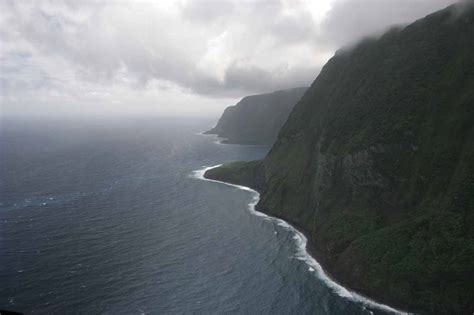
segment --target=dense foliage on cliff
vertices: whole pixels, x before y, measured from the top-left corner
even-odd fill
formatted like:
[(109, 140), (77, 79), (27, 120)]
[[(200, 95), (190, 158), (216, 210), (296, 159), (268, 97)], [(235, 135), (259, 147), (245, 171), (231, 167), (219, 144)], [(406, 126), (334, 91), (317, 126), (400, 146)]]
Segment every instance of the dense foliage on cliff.
[(297, 88), (277, 91), (267, 94), (249, 96), (245, 97), (235, 105), (227, 108), (214, 128), (206, 132), (208, 134), (216, 134), (220, 137), (225, 138), (224, 143), (245, 144), (273, 144), (277, 136), (280, 129), (287, 119), (288, 115), (307, 89), (307, 87)]
[(206, 178), (213, 178), (220, 181), (232, 183), (238, 185), (243, 185), (251, 188), (257, 190), (262, 190), (264, 182), (263, 181), (264, 177), (262, 165), (261, 161), (239, 161), (225, 164), (219, 167), (213, 168), (205, 172)]
[(394, 29), (377, 39), (367, 39), (351, 49), (341, 50), (330, 60), (290, 115), (270, 152), (264, 160), (264, 183), (258, 209), (296, 224), (310, 235), (313, 252), (331, 274), (343, 284), (384, 302), (412, 310), (433, 313), (472, 313), (474, 309), (474, 37), (474, 6), (466, 3), (450, 7), (428, 16), (402, 29)]

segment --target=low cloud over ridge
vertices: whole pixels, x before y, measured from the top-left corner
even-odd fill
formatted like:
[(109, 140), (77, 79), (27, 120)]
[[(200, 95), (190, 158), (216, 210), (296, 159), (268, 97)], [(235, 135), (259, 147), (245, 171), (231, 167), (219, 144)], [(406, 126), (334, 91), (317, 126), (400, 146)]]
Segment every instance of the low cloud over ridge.
[(47, 104), (74, 104), (91, 103), (98, 107), (102, 104), (128, 103), (132, 100), (152, 103), (157, 97), (171, 109), (179, 105), (178, 95), (187, 95), (185, 106), (193, 106), (188, 102), (194, 96), (198, 105), (217, 99), (230, 101), (245, 95), (310, 84), (328, 58), (342, 45), (348, 45), (366, 35), (381, 32), (391, 25), (407, 23), (451, 4), (452, 0), (411, 0), (284, 1), (239, 1), (235, 0), (183, 1), (7, 1), (0, 2), (0, 61), (0, 82), (2, 107), (8, 108), (37, 102)]

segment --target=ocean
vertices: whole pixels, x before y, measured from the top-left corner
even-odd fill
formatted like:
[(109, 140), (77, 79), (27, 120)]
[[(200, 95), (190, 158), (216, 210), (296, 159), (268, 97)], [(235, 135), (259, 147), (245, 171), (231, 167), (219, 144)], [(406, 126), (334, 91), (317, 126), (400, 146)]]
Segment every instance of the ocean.
[(259, 195), (250, 190), (201, 179), (205, 167), (237, 160), (252, 160), (264, 157), (269, 146), (219, 145), (217, 137), (199, 134), (216, 123), (210, 119), (134, 118), (101, 119), (19, 118), (2, 118), (0, 134), (0, 308), (30, 314), (174, 314), (191, 313), (206, 314), (235, 313), (260, 314), (387, 314), (391, 309), (380, 307), (336, 285), (325, 277), (304, 250), (305, 238), (282, 221), (269, 218), (252, 210)]

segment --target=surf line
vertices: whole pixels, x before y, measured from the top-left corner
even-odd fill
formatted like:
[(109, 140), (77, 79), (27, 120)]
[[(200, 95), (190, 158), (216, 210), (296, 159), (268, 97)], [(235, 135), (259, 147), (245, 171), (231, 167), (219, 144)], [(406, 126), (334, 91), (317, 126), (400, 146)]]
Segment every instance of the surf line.
[(221, 166), (222, 164), (206, 167), (193, 171), (193, 178), (201, 180), (223, 184), (232, 187), (249, 192), (254, 196), (249, 204), (249, 210), (252, 214), (273, 222), (289, 231), (294, 233), (294, 240), (296, 241), (297, 249), (297, 254), (296, 258), (304, 262), (308, 265), (310, 271), (315, 273), (318, 279), (330, 288), (338, 295), (353, 302), (360, 303), (365, 307), (372, 308), (396, 314), (412, 314), (407, 312), (399, 310), (384, 304), (379, 303), (364, 296), (348, 289), (339, 284), (326, 273), (320, 264), (316, 259), (309, 254), (306, 248), (307, 244), (307, 239), (305, 235), (295, 227), (283, 220), (258, 211), (255, 208), (260, 198), (260, 193), (248, 187), (217, 180), (205, 178), (204, 175), (206, 171)]

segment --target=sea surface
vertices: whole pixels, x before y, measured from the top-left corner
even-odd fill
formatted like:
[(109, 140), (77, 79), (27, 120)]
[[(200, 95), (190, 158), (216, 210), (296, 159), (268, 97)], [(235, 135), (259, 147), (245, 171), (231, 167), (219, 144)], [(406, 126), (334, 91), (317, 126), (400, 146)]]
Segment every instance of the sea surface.
[(282, 222), (257, 215), (251, 207), (258, 196), (253, 192), (199, 178), (205, 167), (236, 160), (250, 160), (262, 158), (269, 150), (268, 146), (219, 145), (217, 137), (198, 134), (215, 123), (208, 119), (123, 118), (105, 119), (49, 119), (3, 118), (0, 127), (0, 308), (32, 314), (178, 314), (182, 313), (319, 314), (384, 314), (388, 311), (374, 307), (348, 292), (328, 283), (304, 252), (304, 238)]

